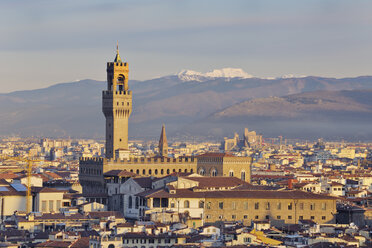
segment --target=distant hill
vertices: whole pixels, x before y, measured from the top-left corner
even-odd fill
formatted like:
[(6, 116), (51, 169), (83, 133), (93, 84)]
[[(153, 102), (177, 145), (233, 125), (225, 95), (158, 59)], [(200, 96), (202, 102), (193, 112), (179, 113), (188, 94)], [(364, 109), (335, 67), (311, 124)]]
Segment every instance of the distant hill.
[(211, 133), (218, 132), (225, 127), (235, 130), (241, 131), (245, 127), (249, 127), (265, 134), (273, 136), (282, 135), (291, 138), (302, 138), (315, 139), (321, 137), (355, 140), (372, 140), (372, 89), (368, 90), (334, 91), (321, 91), (309, 92), (280, 97), (258, 98), (236, 104), (215, 113), (202, 120), (195, 124), (196, 128), (200, 130), (210, 130)]
[[(372, 89), (372, 77), (368, 76), (363, 77), (339, 79), (315, 77), (270, 79), (250, 78), (203, 78), (203, 81), (188, 81), (176, 75), (145, 81), (130, 81), (130, 88), (133, 92), (134, 103), (129, 130), (131, 138), (158, 138), (162, 123), (166, 124), (167, 134), (171, 137), (188, 135), (207, 135), (211, 137), (220, 138), (224, 135), (231, 134), (235, 131), (240, 131), (240, 126), (246, 126), (250, 128), (259, 128), (261, 133), (273, 135), (280, 135), (282, 131), (275, 132), (275, 128), (268, 124), (260, 125), (260, 118), (241, 122), (242, 116), (231, 115), (235, 111), (230, 111), (230, 106), (234, 109), (238, 104), (251, 99), (262, 98), (279, 97), (303, 92)], [(101, 91), (106, 88), (106, 83), (92, 80), (83, 80), (78, 82), (58, 84), (47, 88), (28, 91), (21, 91), (4, 94), (0, 94), (0, 135), (47, 136), (52, 137), (58, 137), (62, 136), (104, 138), (104, 119), (101, 109)], [(283, 115), (292, 113), (286, 109), (288, 104), (283, 106)], [(217, 128), (211, 128), (208, 123), (212, 118)], [(355, 117), (359, 121), (364, 121), (364, 118)], [(342, 113), (343, 108), (336, 110)], [(270, 111), (276, 115), (277, 111)], [(360, 125), (353, 122), (353, 126)], [(346, 113), (352, 113), (346, 109)], [(236, 120), (235, 124), (230, 120)], [(310, 125), (309, 129), (314, 129)], [(334, 109), (329, 112), (337, 111)]]

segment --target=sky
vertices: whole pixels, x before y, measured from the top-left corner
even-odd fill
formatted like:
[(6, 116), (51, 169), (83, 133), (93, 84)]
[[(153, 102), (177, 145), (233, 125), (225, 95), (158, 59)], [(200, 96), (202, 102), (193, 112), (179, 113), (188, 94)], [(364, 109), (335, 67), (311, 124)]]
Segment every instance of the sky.
[(372, 74), (372, 1), (314, 0), (303, 1), (271, 0), (236, 0), (154, 1), (96, 0), (0, 0), (0, 92), (4, 93), (19, 90), (27, 90), (45, 87), (58, 83), (87, 79), (106, 80), (106, 62), (114, 60), (117, 40), (122, 58), (130, 64), (130, 79), (143, 80), (174, 74), (184, 69), (205, 72), (226, 67), (241, 68), (248, 73), (258, 77), (275, 77), (291, 74), (300, 76), (307, 75), (342, 78)]

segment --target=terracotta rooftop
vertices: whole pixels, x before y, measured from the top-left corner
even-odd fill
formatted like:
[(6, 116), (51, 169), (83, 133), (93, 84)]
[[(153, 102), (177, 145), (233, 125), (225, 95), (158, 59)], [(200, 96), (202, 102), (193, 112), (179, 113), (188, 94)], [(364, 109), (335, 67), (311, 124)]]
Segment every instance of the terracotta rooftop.
[(71, 246), (72, 242), (70, 241), (53, 241), (49, 240), (51, 241), (47, 241), (36, 245), (36, 247), (45, 247), (52, 248), (50, 247), (61, 248), (65, 248), (63, 247), (69, 248)]
[(11, 172), (7, 172), (5, 173), (0, 173), (0, 179), (14, 179), (19, 177), (20, 176)]
[(235, 157), (235, 156), (229, 153), (207, 153), (199, 155), (198, 154), (197, 158), (202, 157), (221, 157), (219, 158), (226, 157)]
[(89, 239), (91, 238), (87, 237), (82, 237), (78, 239), (72, 244), (71, 248), (89, 248)]
[(38, 192), (41, 193), (65, 193), (69, 191), (66, 190), (59, 190), (54, 188), (50, 188), (44, 187)]
[(186, 177), (186, 179), (199, 182), (199, 187), (197, 188), (212, 188), (227, 187), (231, 188), (232, 187), (236, 187), (242, 185), (247, 185), (248, 183), (239, 179), (240, 178), (232, 177)]
[(152, 198), (200, 198), (244, 198), (267, 199), (336, 199), (334, 197), (307, 192), (294, 190), (286, 191), (264, 190), (240, 190), (218, 191), (213, 191), (195, 192), (189, 189), (178, 189), (175, 194), (171, 194), (162, 188), (161, 190), (148, 194), (145, 192), (139, 194)]
[(140, 178), (134, 178), (134, 181), (139, 184), (142, 188), (149, 189), (153, 188), (152, 187), (152, 182), (156, 179), (152, 177), (142, 177)]
[(112, 216), (115, 216), (117, 218), (124, 218), (122, 214), (120, 212), (116, 211), (98, 211), (96, 212), (89, 212), (88, 215), (89, 217), (94, 219), (105, 218)]

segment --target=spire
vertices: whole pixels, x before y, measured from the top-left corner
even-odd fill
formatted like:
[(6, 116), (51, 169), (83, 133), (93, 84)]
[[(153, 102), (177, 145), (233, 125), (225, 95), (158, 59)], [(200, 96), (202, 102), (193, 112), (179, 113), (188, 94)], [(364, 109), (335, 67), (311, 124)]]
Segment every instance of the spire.
[(159, 152), (160, 156), (165, 157), (169, 156), (168, 155), (168, 147), (166, 134), (165, 130), (165, 126), (163, 123), (161, 133), (159, 141)]
[(122, 61), (119, 54), (118, 42), (117, 40), (116, 54), (116, 56), (114, 62), (118, 62), (121, 63)]

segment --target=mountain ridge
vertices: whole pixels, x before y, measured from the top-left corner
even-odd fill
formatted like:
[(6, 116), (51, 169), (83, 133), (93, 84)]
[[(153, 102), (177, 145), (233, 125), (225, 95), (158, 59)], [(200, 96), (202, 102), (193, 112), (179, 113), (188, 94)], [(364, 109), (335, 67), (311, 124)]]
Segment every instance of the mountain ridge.
[[(172, 75), (145, 81), (129, 80), (129, 86), (133, 93), (133, 112), (130, 119), (129, 132), (131, 138), (157, 138), (162, 124), (166, 123), (167, 135), (172, 136), (183, 135), (199, 135), (200, 132), (192, 132), (193, 128), (202, 120), (214, 113), (239, 103), (256, 98), (266, 98), (272, 96), (280, 97), (292, 94), (322, 90), (329, 90), (333, 91), (344, 90), (372, 89), (372, 76), (363, 76), (355, 78), (346, 78), (342, 79), (315, 77), (270, 79), (248, 78), (231, 78), (227, 84), (225, 78), (215, 78), (202, 82), (190, 81), (185, 83), (176, 76)], [(44, 136), (66, 136), (100, 138), (104, 137), (104, 119), (101, 109), (102, 90), (106, 89), (106, 82), (86, 79), (78, 82), (62, 83), (36, 90), (19, 91), (0, 94), (0, 118), (2, 122), (0, 129), (0, 135), (17, 134), (27, 136), (33, 135)], [(236, 131), (234, 125), (224, 125), (225, 130), (216, 133), (216, 137)]]

